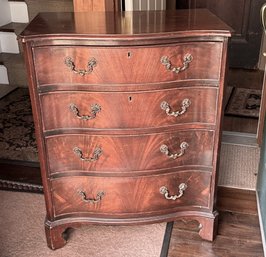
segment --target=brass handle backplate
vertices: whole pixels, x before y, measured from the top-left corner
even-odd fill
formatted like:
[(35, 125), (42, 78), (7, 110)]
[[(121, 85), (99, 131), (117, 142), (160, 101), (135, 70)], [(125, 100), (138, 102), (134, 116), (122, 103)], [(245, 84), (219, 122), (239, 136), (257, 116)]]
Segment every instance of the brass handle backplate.
[(169, 103), (168, 103), (165, 101), (162, 102), (161, 105), (160, 104), (162, 110), (166, 110), (165, 111), (168, 116), (172, 116), (176, 117), (180, 116), (186, 112), (188, 107), (191, 105), (191, 101), (187, 98), (182, 101), (181, 110), (179, 111), (171, 111), (171, 107), (170, 107)]
[(65, 65), (70, 68), (70, 70), (76, 74), (83, 76), (87, 75), (88, 74), (92, 73), (94, 67), (96, 67), (97, 63), (97, 62), (95, 58), (91, 58), (88, 62), (87, 65), (87, 69), (76, 69), (76, 66), (72, 58), (70, 57), (66, 57), (65, 60)]
[(86, 193), (84, 191), (81, 190), (77, 192), (81, 195), (82, 199), (82, 201), (83, 201), (87, 203), (95, 204), (101, 201), (103, 197), (106, 194), (102, 191), (98, 192), (95, 199), (93, 199), (87, 198)]
[(187, 185), (185, 183), (181, 183), (178, 188), (179, 190), (179, 194), (177, 195), (170, 196), (169, 193), (168, 188), (166, 186), (162, 186), (159, 191), (160, 191), (160, 193), (164, 195), (165, 199), (170, 200), (175, 200), (182, 197), (184, 193), (184, 192), (187, 188)]
[(177, 153), (170, 153), (168, 146), (164, 145), (164, 144), (160, 146), (160, 151), (171, 159), (175, 159), (180, 157), (184, 155), (185, 153), (185, 151), (188, 147), (189, 146), (187, 142), (182, 142), (180, 145), (180, 151)]
[(83, 154), (82, 150), (80, 148), (76, 147), (73, 150), (73, 151), (80, 159), (81, 160), (86, 162), (90, 162), (97, 161), (102, 153), (102, 149), (100, 147), (96, 147), (96, 148), (93, 153), (92, 157), (84, 157)]
[(83, 120), (90, 120), (95, 118), (97, 113), (99, 113), (101, 110), (101, 106), (97, 104), (95, 104), (91, 105), (91, 114), (89, 115), (80, 115), (80, 112), (77, 106), (73, 103), (71, 103), (69, 107), (70, 111), (74, 113), (77, 118)]
[(162, 56), (161, 59), (161, 63), (165, 66), (166, 70), (176, 73), (177, 73), (181, 72), (185, 70), (189, 67), (189, 63), (192, 62), (193, 58), (191, 54), (187, 53), (183, 58), (183, 62), (182, 66), (178, 67), (173, 66), (171, 62), (169, 57), (167, 56)]

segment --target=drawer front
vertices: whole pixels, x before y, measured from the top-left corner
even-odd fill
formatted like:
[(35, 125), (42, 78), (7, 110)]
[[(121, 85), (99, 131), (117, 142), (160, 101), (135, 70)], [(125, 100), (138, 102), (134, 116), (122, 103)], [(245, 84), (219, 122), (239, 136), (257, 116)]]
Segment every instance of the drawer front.
[[(139, 214), (147, 212), (154, 212), (164, 210), (161, 212), (170, 212), (181, 207), (208, 207), (211, 175), (206, 172), (187, 171), (157, 176), (143, 177), (126, 177), (122, 178), (104, 177), (68, 177), (52, 180), (52, 195), (54, 206), (54, 210), (55, 216), (66, 214), (84, 213), (113, 215), (118, 214)], [(174, 197), (176, 194), (177, 200), (166, 199), (166, 197)]]
[(202, 130), (189, 130), (170, 133), (163, 133), (144, 135), (113, 136), (99, 135), (65, 135), (48, 137), (46, 140), (47, 151), (50, 174), (58, 173), (66, 171), (72, 172), (103, 172), (110, 173), (114, 172), (121, 173), (142, 171), (152, 172), (153, 170), (171, 168), (188, 165), (212, 166), (213, 157), (214, 131)]
[(106, 93), (80, 92), (70, 91), (64, 92), (50, 93), (41, 95), (41, 101), (43, 117), (44, 130), (48, 130), (66, 128), (106, 128), (110, 129), (131, 128), (159, 127), (178, 124), (193, 123), (202, 123), (215, 124), (216, 115), (218, 88), (213, 88), (193, 87), (191, 88), (182, 88), (178, 89), (142, 92)]
[[(110, 84), (125, 83), (149, 83), (170, 81), (194, 79), (219, 79), (221, 62), (222, 47), (222, 43), (208, 42), (191, 42), (187, 43), (169, 46), (153, 47), (135, 47), (131, 48), (117, 47), (107, 47), (103, 48), (91, 47), (68, 47), (64, 46), (52, 47), (42, 47), (34, 48), (34, 60), (38, 85), (66, 83), (87, 84), (99, 84), (106, 83)], [(163, 62), (161, 57), (165, 57)]]

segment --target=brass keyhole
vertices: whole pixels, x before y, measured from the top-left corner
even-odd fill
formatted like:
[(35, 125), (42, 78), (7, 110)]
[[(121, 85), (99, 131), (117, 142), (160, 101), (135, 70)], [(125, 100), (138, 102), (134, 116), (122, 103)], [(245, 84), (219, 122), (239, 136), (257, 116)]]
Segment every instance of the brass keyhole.
[(132, 96), (129, 96), (128, 99), (129, 102), (132, 102), (133, 98), (132, 100)]
[(132, 54), (131, 52), (128, 52), (127, 55), (128, 58), (131, 58)]

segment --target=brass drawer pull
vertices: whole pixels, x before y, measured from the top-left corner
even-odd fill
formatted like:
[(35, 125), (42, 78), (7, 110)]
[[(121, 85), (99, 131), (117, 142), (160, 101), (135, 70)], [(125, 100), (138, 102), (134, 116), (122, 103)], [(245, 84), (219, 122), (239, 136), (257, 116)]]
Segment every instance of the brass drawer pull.
[(174, 154), (169, 152), (169, 150), (168, 146), (164, 145), (164, 144), (160, 146), (160, 151), (171, 159), (175, 159), (180, 157), (185, 154), (185, 151), (188, 147), (189, 146), (187, 142), (182, 142), (180, 145), (180, 152), (178, 153), (174, 153)]
[(183, 65), (180, 67), (174, 67), (171, 62), (169, 57), (167, 56), (162, 56), (161, 59), (161, 63), (165, 66), (166, 70), (171, 71), (177, 74), (182, 71), (186, 70), (189, 66), (189, 63), (192, 62), (193, 58), (191, 54), (187, 53), (183, 58)]
[(80, 160), (84, 161), (89, 162), (97, 161), (102, 153), (102, 149), (100, 147), (96, 147), (96, 148), (93, 153), (93, 156), (91, 157), (84, 157), (83, 154), (82, 150), (80, 148), (76, 147), (73, 150), (76, 155), (80, 158)]
[(162, 110), (166, 110), (165, 111), (168, 116), (172, 116), (176, 117), (180, 116), (186, 112), (188, 107), (191, 105), (191, 101), (187, 98), (182, 101), (181, 110), (179, 111), (172, 111), (171, 113), (171, 108), (169, 104), (165, 101), (162, 102), (161, 105), (160, 104)]
[(87, 198), (86, 193), (84, 191), (80, 191), (78, 192), (82, 197), (82, 201), (86, 202), (87, 203), (95, 204), (101, 201), (103, 197), (106, 194), (102, 191), (98, 192), (95, 199), (91, 199)]
[(99, 113), (101, 110), (101, 106), (97, 104), (95, 104), (91, 105), (91, 115), (81, 115), (79, 114), (79, 110), (77, 106), (73, 103), (71, 103), (69, 107), (70, 109), (70, 111), (72, 111), (78, 119), (85, 120), (90, 120), (95, 118), (97, 113)]
[(170, 196), (169, 193), (168, 188), (166, 186), (162, 186), (160, 189), (160, 193), (164, 195), (165, 199), (170, 200), (175, 200), (182, 197), (184, 193), (184, 192), (187, 188), (187, 185), (185, 183), (181, 183), (178, 188), (179, 188), (179, 194), (177, 195)]
[(67, 67), (69, 67), (71, 71), (72, 71), (76, 74), (83, 76), (84, 76), (91, 73), (92, 72), (94, 67), (96, 67), (97, 63), (96, 59), (95, 58), (91, 58), (88, 62), (87, 66), (87, 70), (85, 69), (76, 69), (75, 64), (72, 58), (70, 57), (66, 57), (65, 59), (65, 63)]

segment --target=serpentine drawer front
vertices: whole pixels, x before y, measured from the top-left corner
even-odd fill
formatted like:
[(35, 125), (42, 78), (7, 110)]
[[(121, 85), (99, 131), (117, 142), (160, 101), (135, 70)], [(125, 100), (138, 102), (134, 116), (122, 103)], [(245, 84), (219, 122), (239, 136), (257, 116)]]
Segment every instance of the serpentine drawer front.
[[(20, 36), (24, 49), (26, 65), (28, 70), (29, 85), (47, 212), (45, 224), (47, 243), (50, 248), (55, 249), (62, 247), (66, 242), (63, 232), (70, 227), (74, 228), (84, 224), (107, 224), (118, 225), (143, 224), (173, 221), (177, 219), (196, 220), (201, 224), (199, 233), (202, 238), (210, 241), (214, 239), (218, 222), (218, 213), (216, 209), (216, 198), (218, 175), (217, 171), (223, 108), (224, 81), (226, 69), (227, 46), (230, 28), (207, 10), (181, 10), (174, 12), (146, 12), (114, 13), (111, 20), (105, 13), (41, 13), (31, 22)], [(107, 20), (97, 27), (97, 22), (90, 24), (92, 20)]]
[[(186, 42), (188, 43), (178, 44), (172, 46), (150, 47), (138, 47), (128, 48), (114, 47), (110, 48), (106, 47), (39, 47), (34, 50), (34, 57), (38, 83), (40, 86), (48, 84), (61, 83), (69, 83), (94, 84), (108, 83), (112, 84), (119, 83), (147, 83), (169, 81), (195, 79), (210, 79), (219, 80), (222, 49), (222, 43), (212, 43)], [(45, 62), (48, 58), (50, 62)]]
[(127, 128), (135, 128), (164, 127), (170, 125), (181, 124), (198, 123), (215, 124), (216, 120), (216, 114), (218, 91), (216, 87), (196, 86), (194, 87), (166, 90), (138, 92), (109, 92), (67, 91), (51, 93), (41, 95), (42, 110), (51, 110), (48, 112), (43, 111), (44, 130), (51, 130), (65, 128), (104, 128), (108, 129)]
[[(66, 215), (79, 213), (108, 215), (113, 214), (129, 216), (131, 215), (140, 216), (145, 213), (150, 216), (155, 215), (150, 212), (156, 212), (163, 210), (166, 214), (174, 210), (172, 209), (180, 209), (188, 207), (192, 207), (197, 209), (202, 208), (207, 208), (209, 203), (210, 183), (211, 176), (208, 172), (188, 171), (157, 176), (137, 177), (68, 177), (52, 180), (52, 192), (55, 216)], [(126, 189), (124, 185), (128, 185)]]
[(48, 157), (50, 174), (69, 171), (76, 172), (76, 171), (105, 172), (107, 173), (114, 172), (124, 173), (133, 171), (138, 172), (142, 171), (149, 172), (159, 169), (167, 169), (182, 166), (201, 166), (212, 167), (213, 157), (214, 131), (204, 130), (189, 130), (166, 133), (157, 133), (146, 135), (120, 135), (114, 136), (108, 135), (74, 135), (70, 134), (50, 137), (46, 139)]

